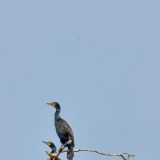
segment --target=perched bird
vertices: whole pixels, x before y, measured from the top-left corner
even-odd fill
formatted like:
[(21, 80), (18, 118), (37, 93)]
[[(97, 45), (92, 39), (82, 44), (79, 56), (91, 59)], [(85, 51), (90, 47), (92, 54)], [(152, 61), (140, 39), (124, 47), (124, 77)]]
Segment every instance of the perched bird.
[[(49, 141), (48, 142), (44, 141), (41, 141), (46, 144), (51, 148), (51, 152), (49, 153), (54, 154), (58, 153), (57, 152), (57, 149), (54, 143)], [(62, 160), (57, 157), (52, 158), (54, 157), (49, 157), (51, 158), (47, 160), (54, 160), (52, 159), (57, 160)], [(48, 153), (47, 152), (47, 154), (48, 154)]]
[[(68, 147), (67, 155), (67, 159), (69, 160), (73, 160), (74, 154), (73, 150), (74, 144), (74, 137), (73, 132), (71, 128), (67, 122), (59, 116), (61, 109), (61, 108), (58, 102), (52, 102), (50, 103), (46, 103), (49, 105), (55, 108), (56, 109), (55, 116), (55, 125), (56, 131), (60, 139), (61, 143), (67, 147)], [(68, 143), (69, 142), (71, 143)]]
[(51, 154), (56, 153), (57, 149), (53, 142), (47, 141), (49, 142), (43, 141), (42, 142), (46, 144), (51, 148), (51, 152), (49, 153), (53, 153)]

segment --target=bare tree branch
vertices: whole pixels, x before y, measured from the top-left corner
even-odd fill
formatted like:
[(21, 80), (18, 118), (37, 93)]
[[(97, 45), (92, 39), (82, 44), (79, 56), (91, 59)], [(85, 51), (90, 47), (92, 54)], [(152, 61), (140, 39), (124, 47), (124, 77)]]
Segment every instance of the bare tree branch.
[[(100, 155), (107, 156), (107, 157), (110, 156), (115, 156), (120, 157), (124, 160), (130, 160), (131, 157), (135, 157), (135, 155), (128, 153), (112, 153), (114, 154), (108, 153), (104, 153), (96, 150), (90, 149), (75, 149), (74, 152), (93, 152)], [(60, 160), (58, 157), (61, 152), (64, 153), (62, 152), (67, 152), (67, 150), (62, 150), (66, 147), (61, 147), (57, 153), (55, 154), (53, 154), (46, 152), (49, 156), (50, 158), (50, 160)]]
[[(97, 150), (91, 149), (76, 149), (72, 151), (75, 152), (90, 152), (105, 156), (115, 156), (120, 157), (124, 160), (130, 160), (131, 157), (135, 157), (135, 155), (128, 153), (104, 153)], [(58, 150), (54, 153), (50, 153), (46, 151), (46, 153), (49, 157), (49, 159), (47, 160), (62, 160), (57, 157), (62, 153), (67, 152), (67, 150), (64, 150), (67, 145), (71, 143), (71, 140), (69, 140), (69, 141), (62, 145), (59, 149), (60, 150)]]
[[(117, 156), (121, 157), (125, 160), (129, 160), (131, 157), (135, 157), (135, 155), (128, 153), (112, 153), (114, 154), (108, 153), (104, 153), (96, 150), (90, 149), (77, 149), (73, 151), (76, 152), (92, 152), (96, 153), (100, 155), (107, 156)], [(67, 152), (65, 149), (63, 152)]]

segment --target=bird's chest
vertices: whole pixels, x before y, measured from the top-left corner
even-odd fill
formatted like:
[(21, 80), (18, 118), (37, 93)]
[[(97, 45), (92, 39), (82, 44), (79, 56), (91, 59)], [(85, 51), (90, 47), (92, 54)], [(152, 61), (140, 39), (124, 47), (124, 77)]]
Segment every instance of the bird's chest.
[(67, 133), (64, 125), (62, 120), (60, 119), (59, 119), (55, 121), (55, 125), (56, 131), (59, 137), (65, 136)]
[(64, 131), (64, 127), (63, 124), (61, 120), (56, 120), (55, 123), (55, 127), (57, 132), (61, 132), (64, 133), (65, 129)]
[(56, 131), (61, 141), (61, 143), (63, 143), (64, 144), (67, 140), (68, 142), (68, 136), (63, 123), (61, 120), (61, 118), (60, 120), (58, 119), (59, 120), (55, 120), (55, 125)]

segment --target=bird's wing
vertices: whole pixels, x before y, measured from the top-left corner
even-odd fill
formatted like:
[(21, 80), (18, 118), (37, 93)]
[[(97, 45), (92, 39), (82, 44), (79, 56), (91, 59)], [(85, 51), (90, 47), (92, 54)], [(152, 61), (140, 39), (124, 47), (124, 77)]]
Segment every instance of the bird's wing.
[(63, 121), (63, 126), (70, 139), (72, 140), (74, 146), (74, 137), (73, 132), (71, 128), (68, 123), (64, 120)]

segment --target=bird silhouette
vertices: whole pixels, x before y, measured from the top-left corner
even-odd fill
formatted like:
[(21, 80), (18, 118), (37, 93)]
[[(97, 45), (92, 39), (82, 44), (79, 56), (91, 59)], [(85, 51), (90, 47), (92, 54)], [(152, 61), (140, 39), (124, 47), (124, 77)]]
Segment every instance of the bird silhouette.
[(51, 148), (51, 152), (49, 153), (53, 153), (51, 154), (56, 153), (57, 149), (54, 143), (49, 141), (45, 142), (47, 141), (41, 141), (50, 147)]
[(53, 102), (49, 103), (46, 103), (49, 105), (55, 108), (56, 110), (54, 118), (55, 118), (55, 126), (58, 137), (59, 137), (62, 144), (63, 145), (66, 147), (68, 147), (67, 154), (67, 159), (69, 160), (73, 160), (74, 155), (73, 148), (75, 146), (74, 141), (74, 137), (73, 132), (71, 128), (67, 122), (59, 116), (61, 109), (61, 108), (58, 102)]
[[(41, 141), (46, 144), (51, 148), (51, 152), (49, 153), (54, 154), (56, 154), (57, 153), (57, 149), (54, 143), (49, 141), (45, 142), (47, 141)], [(52, 158), (54, 157), (50, 157), (50, 159), (48, 160), (54, 160), (52, 159), (57, 160), (62, 160), (60, 158), (56, 157)], [(47, 152), (47, 154), (48, 154), (48, 153)]]

